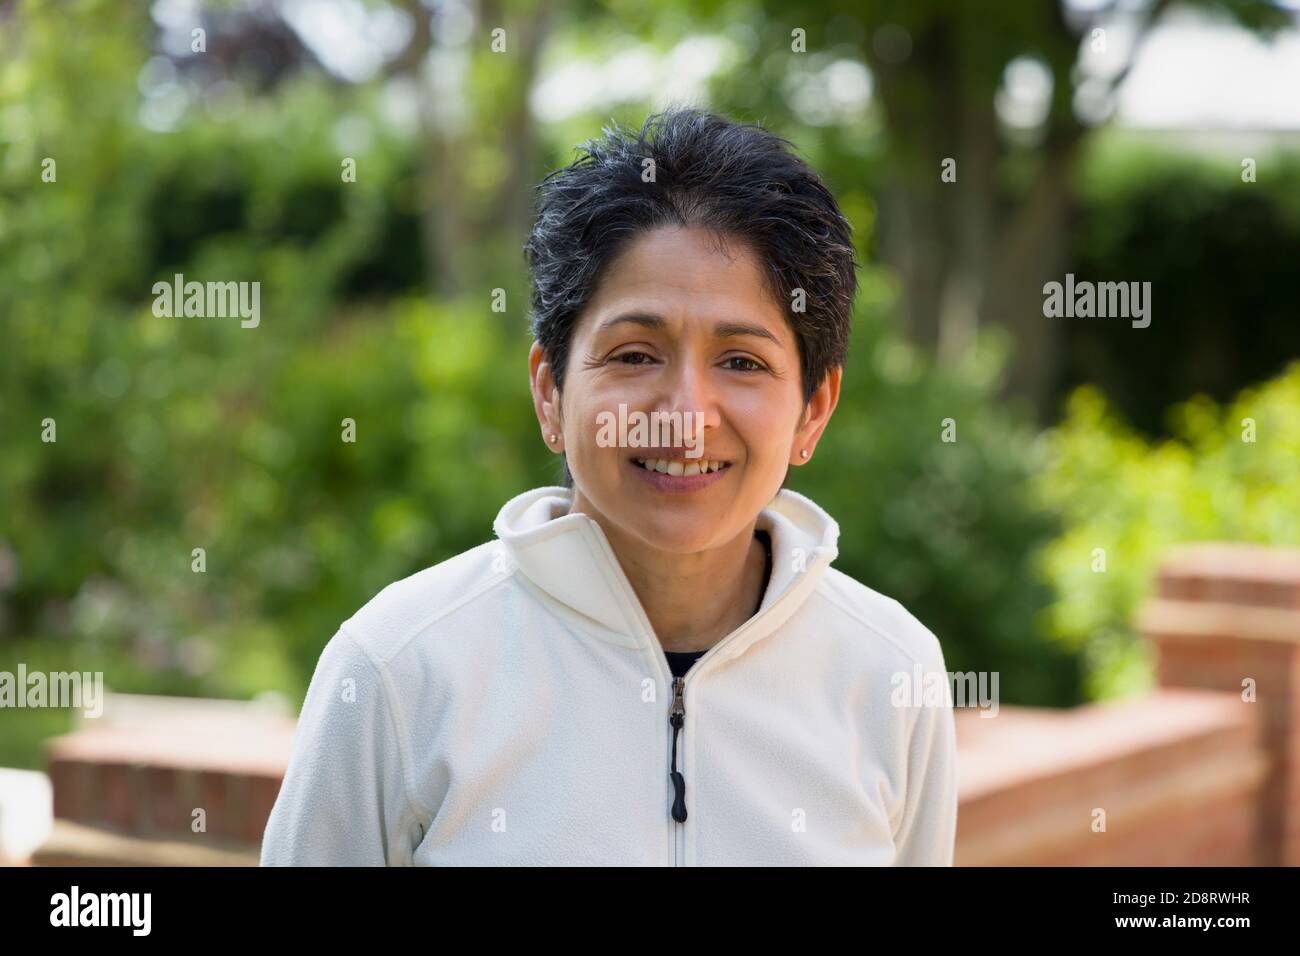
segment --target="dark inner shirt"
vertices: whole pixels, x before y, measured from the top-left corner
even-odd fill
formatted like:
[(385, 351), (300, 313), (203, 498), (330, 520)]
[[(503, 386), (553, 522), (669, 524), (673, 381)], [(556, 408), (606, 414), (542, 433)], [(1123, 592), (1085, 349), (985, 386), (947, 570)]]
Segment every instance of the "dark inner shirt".
[[(671, 672), (675, 678), (684, 676), (689, 669), (708, 649), (703, 650), (680, 652), (665, 651)], [(755, 536), (761, 541), (764, 547), (766, 559), (762, 594), (765, 595), (771, 577), (772, 563), (771, 540), (767, 531), (760, 529), (755, 532)], [(760, 596), (759, 607), (763, 600)], [(756, 606), (754, 614), (758, 611)]]

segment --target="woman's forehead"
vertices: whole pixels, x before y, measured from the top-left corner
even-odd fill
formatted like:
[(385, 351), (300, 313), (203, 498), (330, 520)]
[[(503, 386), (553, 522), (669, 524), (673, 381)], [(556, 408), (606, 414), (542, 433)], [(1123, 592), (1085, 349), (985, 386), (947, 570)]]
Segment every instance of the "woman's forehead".
[(670, 332), (681, 329), (685, 324), (713, 327), (739, 323), (764, 326), (786, 341), (784, 316), (769, 294), (760, 261), (744, 243), (736, 241), (722, 242), (713, 234), (700, 228), (661, 228), (636, 237), (610, 264), (583, 314), (585, 333), (595, 335), (612, 328), (619, 319), (629, 316), (652, 320), (638, 323), (646, 327), (655, 326), (654, 319), (662, 320), (658, 327)]

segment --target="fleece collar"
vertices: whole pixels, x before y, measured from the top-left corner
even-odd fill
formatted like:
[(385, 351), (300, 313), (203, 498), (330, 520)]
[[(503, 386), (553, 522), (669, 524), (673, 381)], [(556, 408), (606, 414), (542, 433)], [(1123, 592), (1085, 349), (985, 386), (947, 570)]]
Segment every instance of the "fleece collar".
[[(649, 620), (598, 522), (584, 514), (567, 514), (572, 502), (572, 491), (561, 486), (535, 488), (506, 502), (494, 522), (494, 529), (512, 562), (530, 583), (554, 600), (598, 624), (593, 633), (612, 642), (634, 647), (656, 639)], [(717, 645), (719, 657), (734, 658), (785, 622), (802, 604), (837, 554), (838, 524), (809, 498), (783, 488), (757, 518), (756, 528), (768, 530), (772, 544), (772, 574), (758, 613)]]

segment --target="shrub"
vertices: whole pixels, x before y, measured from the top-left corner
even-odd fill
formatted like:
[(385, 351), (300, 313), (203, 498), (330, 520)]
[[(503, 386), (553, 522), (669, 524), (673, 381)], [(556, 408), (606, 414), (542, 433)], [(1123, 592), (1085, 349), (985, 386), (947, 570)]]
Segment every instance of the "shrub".
[[(1064, 646), (1084, 653), (1089, 696), (1101, 698), (1138, 692), (1152, 685), (1149, 651), (1133, 632), (1134, 615), (1151, 586), (1161, 558), (1171, 545), (1202, 540), (1231, 540), (1289, 546), (1300, 546), (1300, 363), (1294, 362), (1276, 379), (1245, 391), (1223, 408), (1202, 395), (1174, 407), (1168, 418), (1174, 437), (1150, 444), (1121, 419), (1095, 387), (1080, 387), (1069, 398), (1065, 420), (1044, 436), (1048, 464), (1035, 481), (1039, 501), (1062, 514), (1066, 530), (1040, 554), (1040, 565), (1057, 596), (1046, 617), (1048, 632)], [(1105, 549), (1105, 572), (1093, 571), (1096, 548)], [(1254, 422), (1254, 441), (1247, 441), (1249, 420)]]

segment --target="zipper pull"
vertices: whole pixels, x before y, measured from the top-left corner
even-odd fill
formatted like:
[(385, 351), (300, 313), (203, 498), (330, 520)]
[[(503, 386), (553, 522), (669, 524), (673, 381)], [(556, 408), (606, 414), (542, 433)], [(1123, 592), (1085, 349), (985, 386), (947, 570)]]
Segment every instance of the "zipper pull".
[(672, 818), (681, 824), (688, 818), (685, 802), (685, 783), (683, 775), (677, 770), (677, 743), (679, 733), (684, 724), (685, 715), (683, 697), (684, 677), (675, 677), (673, 681), (674, 695), (670, 715), (670, 723), (673, 728), (672, 757), (670, 776), (674, 790), (674, 800), (671, 810)]

